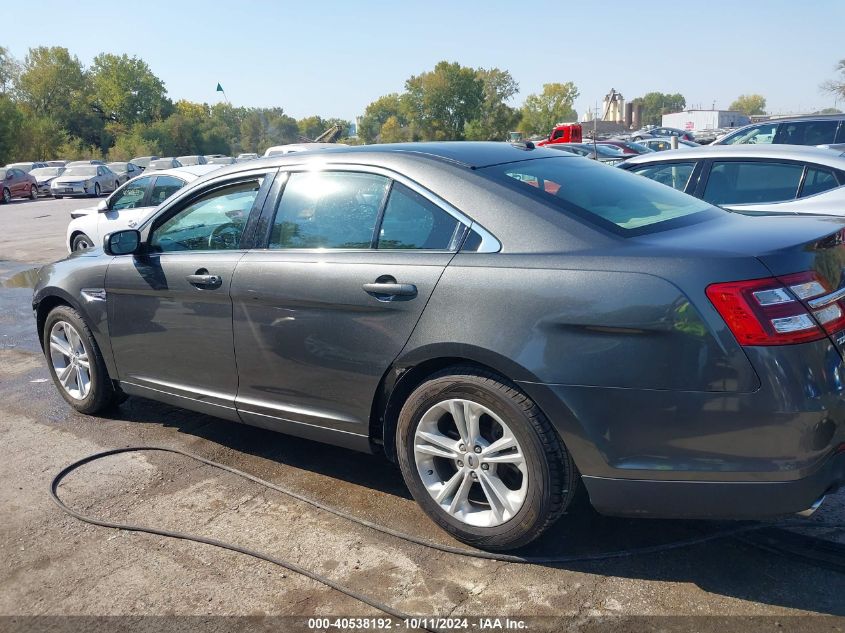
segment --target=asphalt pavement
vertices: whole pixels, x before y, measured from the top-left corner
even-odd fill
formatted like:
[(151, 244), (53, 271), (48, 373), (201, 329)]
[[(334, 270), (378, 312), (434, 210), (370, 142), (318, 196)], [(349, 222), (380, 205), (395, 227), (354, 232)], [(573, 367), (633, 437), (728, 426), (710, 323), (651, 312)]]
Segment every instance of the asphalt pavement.
[[(38, 345), (30, 307), (29, 270), (65, 255), (64, 236), (71, 209), (92, 204), (92, 200), (41, 200), (0, 206), (0, 612), (0, 616), (290, 616), (282, 630), (307, 630), (309, 616), (380, 616), (378, 612), (309, 579), (250, 558), (208, 546), (86, 525), (62, 513), (49, 499), (48, 482), (61, 467), (89, 453), (115, 447), (149, 444), (180, 448), (248, 472), (380, 524), (443, 543), (456, 544), (428, 520), (411, 499), (396, 468), (379, 456), (365, 455), (224, 421), (133, 397), (104, 417), (83, 416), (69, 408), (54, 388)], [(845, 616), (845, 574), (799, 557), (789, 557), (731, 538), (679, 550), (586, 563), (535, 565), (483, 561), (446, 554), (393, 539), (245, 481), (172, 455), (135, 454), (118, 456), (82, 469), (61, 486), (65, 499), (80, 510), (116, 521), (141, 523), (209, 536), (286, 558), (411, 614), (426, 615), (539, 617), (528, 630), (608, 627), (620, 631), (635, 617), (641, 630), (671, 630), (669, 616), (681, 617), (689, 630), (809, 630), (845, 626), (845, 619), (811, 618), (807, 615)], [(730, 527), (730, 523), (607, 518), (582, 507), (567, 515), (526, 553), (538, 555), (596, 553), (670, 542)], [(845, 521), (845, 494), (832, 496), (814, 520)], [(841, 536), (821, 533), (833, 546)]]

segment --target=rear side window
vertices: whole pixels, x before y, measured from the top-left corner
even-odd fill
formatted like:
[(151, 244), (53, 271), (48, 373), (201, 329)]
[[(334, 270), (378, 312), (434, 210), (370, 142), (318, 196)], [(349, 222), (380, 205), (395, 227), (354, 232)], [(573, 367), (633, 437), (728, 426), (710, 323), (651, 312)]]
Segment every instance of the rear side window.
[(276, 249), (285, 248), (299, 249), (306, 248), (366, 249), (371, 247), (379, 213), (390, 183), (386, 177), (363, 173), (322, 171), (291, 173), (278, 206), (269, 246)]
[(786, 122), (782, 124), (776, 139), (776, 143), (783, 144), (806, 145), (817, 145), (834, 143), (839, 120), (823, 120), (821, 121), (806, 121)]
[(686, 162), (682, 163), (661, 163), (631, 168), (632, 172), (673, 188), (680, 191), (684, 191), (688, 183), (695, 166), (695, 162)]
[(567, 157), (528, 160), (483, 168), (477, 171), (514, 190), (539, 198), (558, 210), (624, 233), (637, 234), (656, 229), (657, 225), (664, 224), (667, 229), (676, 225), (675, 220), (691, 221), (708, 217), (716, 210), (709, 204), (646, 178), (640, 178), (621, 169), (610, 167), (597, 162)]
[(786, 163), (768, 162), (714, 161), (705, 188), (703, 199), (715, 205), (730, 204), (745, 204), (764, 203), (790, 200), (796, 197), (803, 172), (803, 165)]
[(459, 224), (456, 219), (428, 200), (400, 183), (394, 183), (385, 210), (379, 234), (378, 249), (413, 249), (448, 250), (453, 247), (453, 239)]
[(830, 170), (818, 167), (808, 167), (804, 183), (801, 192), (800, 197), (805, 197), (817, 194), (839, 186), (835, 174)]

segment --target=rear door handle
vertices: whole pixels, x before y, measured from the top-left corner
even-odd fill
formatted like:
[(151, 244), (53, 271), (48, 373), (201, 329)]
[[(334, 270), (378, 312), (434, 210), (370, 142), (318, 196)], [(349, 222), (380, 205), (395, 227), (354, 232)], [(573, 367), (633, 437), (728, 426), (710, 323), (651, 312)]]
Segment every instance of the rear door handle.
[(362, 286), (364, 291), (378, 299), (384, 301), (388, 301), (395, 297), (410, 298), (416, 297), (418, 293), (417, 288), (414, 284), (386, 283), (375, 282), (377, 283), (367, 283)]
[(191, 285), (203, 288), (216, 288), (222, 285), (222, 277), (199, 271), (195, 274), (187, 275), (186, 279)]

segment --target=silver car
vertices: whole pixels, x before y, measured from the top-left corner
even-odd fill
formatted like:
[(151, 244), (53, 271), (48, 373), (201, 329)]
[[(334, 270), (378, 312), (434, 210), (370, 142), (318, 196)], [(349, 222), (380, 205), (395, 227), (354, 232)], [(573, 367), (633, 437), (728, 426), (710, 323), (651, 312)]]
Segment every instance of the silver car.
[(117, 175), (118, 175), (120, 184), (122, 184), (142, 173), (143, 169), (130, 162), (112, 162), (107, 164), (107, 167)]
[(76, 165), (72, 164), (66, 168), (63, 174), (52, 181), (50, 187), (51, 194), (58, 199), (65, 197), (98, 197), (104, 193), (112, 192), (120, 186), (120, 178), (105, 165), (89, 164)]
[(659, 152), (630, 158), (620, 167), (670, 186), (727, 209), (755, 214), (786, 213), (816, 214), (845, 216), (845, 153), (833, 150), (804, 146), (778, 145), (712, 145), (686, 149), (680, 152)]
[(146, 169), (146, 171), (154, 171), (178, 168), (183, 166), (179, 160), (171, 157), (167, 157), (150, 161), (149, 165)]

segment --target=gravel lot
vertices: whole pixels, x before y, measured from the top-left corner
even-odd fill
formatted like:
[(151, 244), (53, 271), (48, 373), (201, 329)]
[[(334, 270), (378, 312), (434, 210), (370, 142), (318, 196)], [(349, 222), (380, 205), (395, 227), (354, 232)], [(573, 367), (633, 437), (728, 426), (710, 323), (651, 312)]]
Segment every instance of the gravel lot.
[[(106, 419), (75, 414), (56, 393), (37, 345), (24, 271), (65, 255), (63, 240), (70, 210), (91, 200), (43, 200), (0, 206), (0, 285), (0, 481), (0, 616), (209, 615), (297, 616), (274, 630), (306, 630), (308, 616), (381, 615), (374, 610), (303, 577), (250, 558), (203, 545), (93, 527), (62, 514), (48, 496), (48, 482), (61, 467), (89, 453), (114, 447), (148, 444), (176, 447), (230, 465), (379, 523), (445, 544), (451, 541), (426, 518), (410, 498), (397, 469), (384, 460), (215, 419), (136, 398), (130, 399)], [(114, 457), (85, 468), (63, 484), (63, 496), (78, 509), (117, 521), (141, 523), (192, 532), (232, 542), (296, 562), (413, 615), (549, 616), (532, 622), (528, 630), (558, 630), (596, 625), (627, 631), (626, 616), (699, 616), (692, 628), (773, 630), (778, 622), (783, 630), (843, 629), (845, 619), (805, 618), (807, 614), (845, 616), (845, 575), (731, 539), (653, 555), (554, 566), (510, 564), (464, 558), (397, 541), (229, 475), (171, 455), (137, 454)], [(711, 532), (727, 524), (604, 518), (584, 509), (561, 520), (529, 553), (546, 555), (597, 552), (662, 543)], [(845, 521), (843, 493), (832, 498), (815, 520)], [(640, 621), (640, 628), (669, 629), (673, 621), (662, 618)], [(0, 620), (8, 631), (30, 619)], [(76, 620), (76, 627), (91, 629), (91, 622)], [(751, 621), (748, 616), (773, 616)]]

